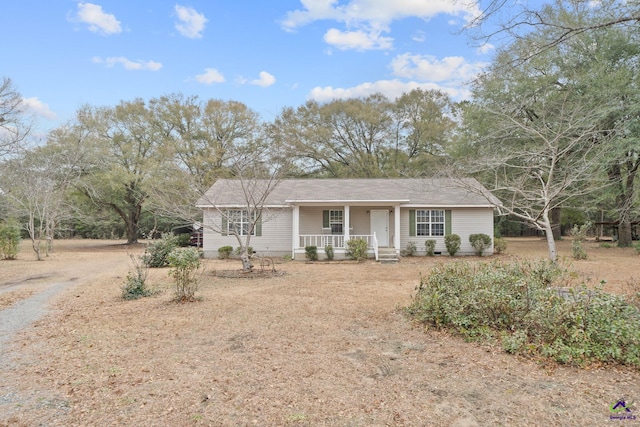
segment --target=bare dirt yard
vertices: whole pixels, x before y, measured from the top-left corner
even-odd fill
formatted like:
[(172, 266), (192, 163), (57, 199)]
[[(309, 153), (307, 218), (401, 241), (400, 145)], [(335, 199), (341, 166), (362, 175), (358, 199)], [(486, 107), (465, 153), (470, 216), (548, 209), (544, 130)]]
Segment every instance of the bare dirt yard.
[[(584, 369), (553, 365), (509, 355), (494, 347), (472, 343), (411, 323), (398, 309), (408, 305), (419, 281), (436, 263), (451, 262), (451, 257), (405, 258), (398, 264), (276, 261), (277, 276), (248, 278), (223, 278), (214, 273), (241, 267), (238, 260), (207, 260), (197, 303), (175, 303), (168, 269), (153, 270), (149, 280), (160, 292), (157, 296), (131, 301), (121, 300), (121, 288), (132, 265), (128, 254), (140, 254), (144, 247), (129, 248), (115, 241), (57, 240), (54, 252), (44, 261), (35, 261), (26, 243), (16, 261), (0, 261), (0, 426), (552, 426), (640, 425), (640, 385), (640, 371), (624, 367), (594, 366)], [(606, 248), (593, 241), (587, 244), (588, 260), (572, 261), (569, 241), (559, 243), (559, 254), (576, 278), (592, 286), (606, 280), (605, 290), (620, 293), (640, 291), (639, 256), (634, 249)], [(546, 258), (545, 241), (535, 239), (509, 239), (508, 251), (498, 258)], [(624, 398), (636, 419), (612, 419), (610, 406)]]

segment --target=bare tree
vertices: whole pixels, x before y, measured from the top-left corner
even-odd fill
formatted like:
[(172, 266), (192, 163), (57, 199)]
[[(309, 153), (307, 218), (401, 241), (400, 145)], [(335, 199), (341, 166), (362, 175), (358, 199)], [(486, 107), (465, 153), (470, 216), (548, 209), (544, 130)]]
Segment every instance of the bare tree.
[[(236, 150), (233, 155), (233, 178), (219, 180), (198, 199), (197, 206), (202, 207), (214, 208), (217, 215), (216, 220), (203, 220), (203, 226), (214, 232), (235, 237), (240, 248), (240, 257), (244, 271), (250, 271), (253, 267), (250, 258), (251, 237), (255, 235), (261, 226), (274, 218), (277, 213), (269, 209), (268, 201), (269, 197), (276, 189), (281, 180), (286, 177), (290, 169), (290, 161), (276, 143), (266, 144), (262, 143), (247, 149)], [(224, 206), (218, 201), (225, 199)]]
[(28, 233), (32, 243), (32, 247), (38, 260), (43, 260), (43, 253), (48, 256), (54, 239), (57, 226), (63, 219), (68, 218), (70, 211), (66, 196), (74, 180), (74, 176), (66, 166), (68, 162), (60, 153), (51, 152), (46, 146), (29, 151), (25, 151), (16, 157), (6, 161), (1, 173), (2, 183), (0, 189), (4, 194), (10, 205), (14, 216), (26, 218), (25, 228)]
[(530, 119), (525, 111), (516, 112), (484, 108), (479, 113), (492, 127), (481, 137), (472, 143), (472, 159), (464, 164), (462, 171), (476, 175), (488, 190), (501, 200), (500, 213), (513, 215), (535, 228), (545, 233), (550, 260), (557, 261), (557, 252), (552, 228), (551, 211), (563, 206), (569, 201), (594, 191), (597, 183), (594, 179), (595, 172), (600, 166), (601, 153), (606, 149), (599, 126), (601, 113), (569, 101), (569, 94), (563, 94), (555, 106), (536, 111), (537, 118)]
[(0, 160), (8, 155), (16, 153), (19, 145), (27, 136), (30, 130), (30, 125), (27, 121), (24, 112), (23, 103), (23, 99), (10, 78), (3, 78), (0, 82)]
[[(540, 3), (535, 7), (531, 7), (529, 3), (518, 0), (491, 0), (486, 3), (482, 13), (467, 25), (466, 29), (473, 39), (482, 44), (504, 43), (509, 44), (526, 36), (532, 32), (545, 32), (545, 37), (539, 38), (537, 43), (515, 60), (520, 63), (548, 50), (565, 43), (581, 34), (604, 28), (618, 26), (627, 26), (632, 30), (637, 27), (640, 17), (640, 2), (621, 0), (602, 0), (597, 2), (590, 0), (555, 0), (549, 3)], [(574, 15), (574, 20), (568, 22), (561, 19)]]

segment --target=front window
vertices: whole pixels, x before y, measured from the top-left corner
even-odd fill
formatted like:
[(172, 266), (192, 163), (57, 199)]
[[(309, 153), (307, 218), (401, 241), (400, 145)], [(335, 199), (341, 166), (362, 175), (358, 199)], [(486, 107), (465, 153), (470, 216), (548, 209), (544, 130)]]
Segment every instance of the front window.
[[(248, 211), (244, 210), (228, 210), (227, 213), (227, 233), (231, 235), (239, 235), (243, 236), (247, 235), (250, 228), (250, 223)], [(255, 228), (251, 234), (251, 235), (255, 235)]]
[(445, 217), (444, 210), (416, 210), (416, 235), (429, 237), (438, 236), (444, 236), (444, 225)]
[(331, 234), (339, 234), (339, 235), (343, 233), (343, 210), (329, 210), (329, 225), (331, 229)]

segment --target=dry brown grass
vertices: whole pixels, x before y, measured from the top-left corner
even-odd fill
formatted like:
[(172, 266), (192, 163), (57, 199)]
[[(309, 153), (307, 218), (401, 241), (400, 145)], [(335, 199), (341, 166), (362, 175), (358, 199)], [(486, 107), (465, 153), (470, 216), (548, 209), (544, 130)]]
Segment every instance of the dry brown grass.
[[(53, 300), (50, 315), (18, 334), (11, 348), (12, 361), (3, 369), (0, 390), (0, 425), (86, 426), (90, 425), (175, 426), (367, 426), (602, 425), (611, 423), (609, 405), (619, 399), (640, 400), (640, 372), (617, 367), (582, 369), (545, 366), (410, 324), (396, 309), (408, 304), (419, 280), (437, 263), (450, 261), (449, 257), (403, 259), (399, 264), (278, 262), (275, 277), (238, 278), (216, 277), (214, 271), (237, 269), (239, 261), (207, 260), (198, 302), (182, 304), (172, 302), (172, 288), (166, 269), (153, 271), (149, 280), (162, 292), (156, 297), (124, 302), (119, 292), (130, 266), (128, 254), (133, 250), (106, 241), (66, 241), (44, 262), (32, 261), (26, 248), (17, 261), (1, 263), (0, 296), (14, 301), (57, 281), (77, 280)], [(588, 260), (570, 262), (570, 244), (564, 241), (559, 244), (560, 254), (577, 278), (594, 285), (606, 280), (605, 289), (612, 292), (638, 292), (638, 256), (633, 249), (603, 248), (592, 242), (587, 244)], [(510, 239), (506, 257), (546, 257), (544, 241), (537, 239)]]

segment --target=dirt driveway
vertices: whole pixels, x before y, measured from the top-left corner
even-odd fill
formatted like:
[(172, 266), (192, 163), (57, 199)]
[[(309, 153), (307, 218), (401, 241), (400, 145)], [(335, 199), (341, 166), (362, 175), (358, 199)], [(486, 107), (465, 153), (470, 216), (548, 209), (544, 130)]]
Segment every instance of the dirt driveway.
[[(283, 274), (268, 278), (236, 279), (215, 277), (214, 272), (238, 268), (239, 261), (208, 260), (198, 303), (171, 303), (172, 290), (166, 269), (154, 271), (150, 279), (162, 292), (156, 297), (133, 301), (120, 300), (120, 288), (130, 267), (129, 250), (111, 241), (61, 241), (50, 258), (42, 262), (32, 261), (26, 247), (20, 260), (0, 263), (0, 317), (44, 293), (39, 320), (16, 328), (16, 334), (0, 343), (0, 426), (199, 426), (537, 426), (546, 425), (587, 426), (640, 425), (640, 405), (631, 406), (635, 420), (612, 420), (610, 406), (621, 400), (640, 402), (640, 372), (623, 368), (599, 367), (580, 369), (546, 365), (503, 354), (499, 349), (473, 344), (410, 324), (397, 310), (408, 304), (421, 275), (428, 274), (430, 267), (449, 258), (406, 258), (394, 265), (339, 263), (278, 262), (276, 269)], [(588, 247), (589, 259), (570, 263), (577, 276), (592, 284), (605, 280), (607, 289), (613, 292), (637, 291), (638, 255), (632, 249), (603, 248), (594, 243)], [(510, 240), (507, 258), (522, 254), (545, 257), (544, 242), (536, 239)], [(569, 242), (560, 242), (560, 257), (570, 257)]]

